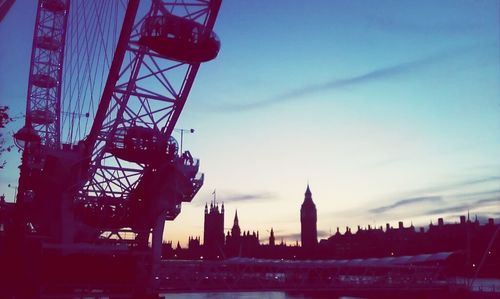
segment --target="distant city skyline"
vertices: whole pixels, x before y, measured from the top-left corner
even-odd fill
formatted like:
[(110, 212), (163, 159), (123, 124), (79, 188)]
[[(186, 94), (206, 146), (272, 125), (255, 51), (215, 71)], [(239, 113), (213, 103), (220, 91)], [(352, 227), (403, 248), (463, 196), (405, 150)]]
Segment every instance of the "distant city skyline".
[[(317, 209), (318, 238), (325, 238), (338, 227), (397, 225), (399, 221), (425, 227), (439, 216), (452, 223), (468, 212), (481, 218), (500, 218), (500, 64), (499, 1), (335, 1), (325, 0), (306, 3), (302, 1), (229, 0), (223, 2), (215, 28), (222, 44), (218, 59), (202, 65), (177, 127), (196, 130), (193, 134), (183, 134), (183, 147), (199, 158), (206, 180), (193, 202), (183, 204), (181, 213), (174, 222), (167, 222), (164, 239), (185, 245), (189, 236), (203, 236), (203, 206), (211, 200), (213, 190), (217, 188), (217, 200), (225, 203), (226, 224), (230, 226), (237, 208), (241, 227), (259, 230), (261, 239), (268, 236), (267, 230), (273, 228), (278, 243), (282, 238), (290, 243), (300, 240), (300, 208), (306, 186), (309, 182)], [(24, 112), (36, 5), (31, 1), (16, 1), (0, 25), (0, 95), (0, 104), (10, 106), (13, 116)], [(11, 200), (17, 187), (19, 154), (13, 151), (2, 156), (8, 161), (6, 169), (0, 171), (0, 190)], [(21, 120), (10, 125), (6, 131), (15, 131), (23, 125)]]
[(419, 227), (399, 221), (395, 227), (388, 223), (377, 227), (370, 225), (359, 225), (355, 228), (346, 227), (343, 232), (338, 228), (326, 238), (318, 239), (316, 233), (316, 211), (312, 193), (308, 184), (300, 210), (301, 218), (300, 242), (286, 244), (283, 239), (278, 243), (272, 227), (266, 237), (253, 229), (240, 227), (238, 213), (235, 212), (231, 228), (225, 232), (224, 225), (225, 205), (214, 200), (204, 207), (204, 221), (203, 238), (189, 236), (187, 247), (167, 241), (162, 244), (162, 259), (167, 260), (222, 260), (236, 257), (260, 263), (267, 261), (287, 263), (303, 260), (320, 260), (324, 263), (339, 262), (345, 267), (345, 263), (372, 263), (380, 266), (380, 262), (394, 259), (419, 260), (423, 259), (430, 263), (434, 254), (446, 259), (451, 256), (454, 264), (455, 273), (480, 273), (485, 277), (498, 277), (499, 250), (500, 242), (495, 241), (500, 225), (490, 218), (482, 224), (477, 217), (471, 218), (470, 214), (462, 215), (453, 223), (446, 222), (443, 218), (434, 219), (427, 227)]
[[(227, 208), (223, 201), (219, 201), (214, 197), (211, 201), (206, 203), (204, 208), (205, 214), (204, 221), (200, 219), (204, 224), (201, 235), (193, 234), (186, 235), (186, 240), (178, 240), (174, 242), (168, 239), (163, 240), (174, 245), (179, 244), (183, 248), (187, 248), (189, 239), (195, 239), (199, 240), (201, 245), (205, 245), (207, 239), (212, 243), (217, 238), (217, 231), (222, 230), (227, 239), (227, 234), (234, 235), (234, 224), (236, 224), (241, 234), (246, 233), (250, 233), (257, 236), (259, 242), (263, 245), (269, 244), (269, 239), (271, 235), (276, 239), (276, 244), (283, 244), (289, 246), (293, 246), (297, 244), (302, 247), (302, 229), (293, 234), (277, 235), (274, 233), (275, 229), (274, 225), (264, 231), (260, 231), (248, 226), (244, 226), (240, 227), (240, 223), (237, 208), (232, 215), (226, 213)], [(410, 228), (415, 232), (419, 232), (426, 231), (433, 226), (457, 224), (467, 222), (479, 224), (483, 225), (496, 223), (498, 225), (499, 219), (481, 217), (481, 215), (475, 214), (471, 215), (469, 210), (466, 214), (457, 215), (456, 217), (448, 217), (446, 221), (441, 217), (437, 218), (431, 218), (429, 223), (417, 225), (412, 221), (392, 221), (375, 225), (367, 223), (361, 223), (350, 225), (343, 227), (338, 226), (333, 230), (327, 232), (323, 230), (320, 236), (316, 237), (318, 243), (322, 240), (327, 240), (339, 234), (355, 234), (359, 231), (374, 230), (382, 230), (387, 231), (393, 229), (405, 229), (407, 232)], [(210, 225), (207, 226), (207, 210), (213, 223), (222, 222), (215, 228)], [(304, 201), (308, 198), (314, 197), (307, 184)], [(218, 243), (223, 244), (222, 235)], [(240, 215), (246, 216), (240, 210)], [(297, 222), (301, 223), (300, 216)], [(210, 242), (209, 246), (213, 246)], [(307, 196), (308, 192), (310, 197)]]

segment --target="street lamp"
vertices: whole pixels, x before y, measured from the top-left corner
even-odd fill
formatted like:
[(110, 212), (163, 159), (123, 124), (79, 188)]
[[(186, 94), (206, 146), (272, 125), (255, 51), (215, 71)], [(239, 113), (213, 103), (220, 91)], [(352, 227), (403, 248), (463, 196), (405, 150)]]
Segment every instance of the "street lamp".
[(181, 136), (180, 143), (180, 153), (182, 156), (183, 152), (183, 136), (184, 132), (190, 133), (194, 133), (195, 131), (195, 130), (191, 128), (192, 129), (175, 129), (175, 131), (180, 132)]
[(14, 189), (14, 202), (16, 202), (16, 200), (18, 188), (17, 186), (13, 186), (10, 184), (8, 184), (8, 187)]
[(24, 150), (27, 144), (33, 142), (40, 142), (41, 139), (33, 128), (29, 125), (26, 125), (13, 135), (15, 144), (19, 149)]

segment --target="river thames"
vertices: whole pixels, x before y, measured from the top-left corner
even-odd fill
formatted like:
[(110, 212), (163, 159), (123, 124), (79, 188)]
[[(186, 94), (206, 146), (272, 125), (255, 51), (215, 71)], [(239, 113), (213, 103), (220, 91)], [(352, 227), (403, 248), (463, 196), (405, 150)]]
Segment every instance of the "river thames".
[[(292, 294), (284, 292), (207, 292), (205, 293), (182, 293), (166, 294), (162, 294), (162, 297), (169, 299), (316, 299), (320, 297), (297, 294)], [(362, 299), (364, 298), (352, 297), (338, 297), (330, 299)]]

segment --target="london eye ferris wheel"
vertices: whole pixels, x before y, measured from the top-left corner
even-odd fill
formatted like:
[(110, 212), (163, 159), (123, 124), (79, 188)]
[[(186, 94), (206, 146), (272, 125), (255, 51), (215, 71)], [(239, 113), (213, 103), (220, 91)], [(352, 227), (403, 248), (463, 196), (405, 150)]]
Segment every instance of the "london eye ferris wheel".
[(181, 152), (172, 133), (186, 101), (201, 63), (215, 58), (220, 48), (218, 37), (212, 30), (220, 7), (220, 0), (138, 1), (39, 0), (38, 4), (32, 49), (24, 125), (14, 136), (19, 147), (23, 149), (16, 206), (22, 211), (17, 220), (24, 233), (46, 236), (57, 245), (69, 247), (79, 244), (108, 244), (139, 248), (147, 247), (151, 238), (158, 257), (164, 221), (173, 219), (180, 213), (181, 203), (191, 201), (203, 183), (203, 174), (199, 174), (199, 161), (192, 158), (189, 151)]

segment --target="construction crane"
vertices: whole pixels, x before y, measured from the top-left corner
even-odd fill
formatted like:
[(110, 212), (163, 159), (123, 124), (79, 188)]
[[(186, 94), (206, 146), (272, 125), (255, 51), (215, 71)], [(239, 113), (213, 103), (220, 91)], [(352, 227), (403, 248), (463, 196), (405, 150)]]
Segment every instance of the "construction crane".
[[(23, 151), (16, 206), (9, 232), (12, 237), (12, 248), (29, 246), (13, 255), (12, 266), (21, 269), (15, 278), (25, 284), (19, 298), (39, 297), (43, 294), (69, 294), (83, 285), (110, 293), (116, 285), (129, 287), (128, 294), (141, 297), (155, 293), (155, 276), (161, 253), (164, 221), (175, 219), (181, 210), (181, 203), (191, 201), (203, 184), (204, 177), (199, 172), (199, 161), (194, 159), (188, 151), (181, 152), (172, 133), (186, 101), (201, 63), (214, 59), (221, 45), (213, 29), (222, 0), (194, 0), (172, 1), (152, 0), (148, 9), (142, 9), (139, 0), (128, 0), (120, 26), (110, 21), (109, 28), (120, 28), (113, 50), (109, 68), (102, 67), (89, 58), (83, 62), (87, 65), (65, 76), (70, 49), (78, 49), (78, 55), (83, 55), (82, 46), (73, 46), (80, 41), (89, 42), (94, 35), (83, 35), (73, 42), (70, 24), (85, 21), (96, 15), (95, 35), (101, 34), (101, 44), (109, 38), (102, 29), (110, 17), (100, 9), (110, 1), (98, 1), (91, 14), (86, 15), (83, 2), (72, 0), (39, 0), (33, 39), (27, 98), (25, 125), (14, 135), (16, 143)], [(105, 70), (107, 74), (93, 117), (91, 128), (83, 138), (63, 142), (63, 132), (74, 135), (76, 123), (64, 130), (63, 102), (82, 97), (77, 93), (69, 92), (68, 99), (64, 97), (65, 88), (94, 65), (99, 71)], [(29, 260), (38, 265), (36, 275), (19, 266)], [(78, 84), (77, 90), (89, 89), (95, 94), (95, 78), (86, 85)], [(79, 104), (68, 115), (84, 115)], [(76, 285), (68, 291), (67, 284)], [(120, 9), (121, 3), (117, 2), (114, 7)], [(71, 9), (77, 10), (72, 16)]]

